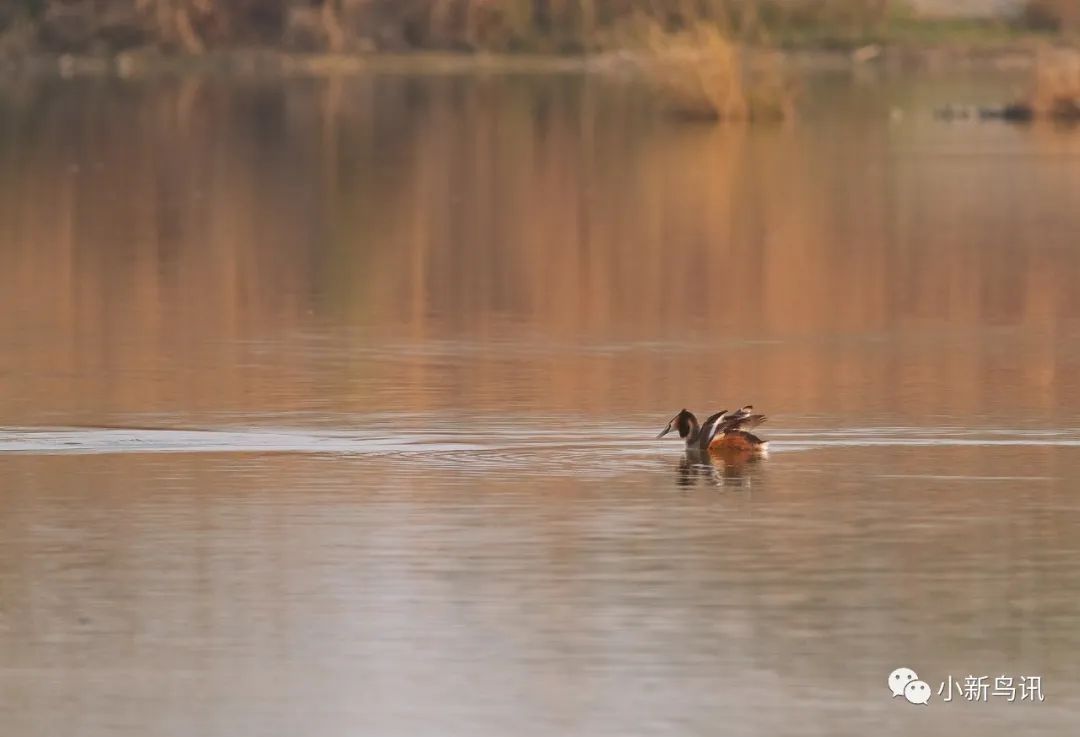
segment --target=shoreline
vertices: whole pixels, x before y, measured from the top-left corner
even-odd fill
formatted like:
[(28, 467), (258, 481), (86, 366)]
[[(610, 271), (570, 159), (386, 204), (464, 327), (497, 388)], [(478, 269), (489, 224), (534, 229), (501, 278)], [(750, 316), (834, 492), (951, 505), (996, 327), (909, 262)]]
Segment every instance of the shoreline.
[[(105, 55), (43, 53), (0, 60), (0, 79), (27, 77), (68, 79), (82, 77), (130, 79), (185, 75), (217, 75), (242, 78), (344, 76), (373, 73), (424, 74), (575, 74), (627, 71), (646, 62), (643, 56), (632, 51), (611, 51), (572, 55), (519, 53), (419, 51), (414, 52), (302, 53), (250, 48), (218, 51), (197, 55), (168, 55), (153, 51), (131, 51)], [(780, 54), (795, 71), (841, 71), (854, 68), (933, 69), (947, 65), (994, 69), (1025, 69), (1031, 67), (1040, 48), (1077, 48), (1075, 44), (1019, 41), (988, 45), (937, 44), (931, 45), (893, 44), (870, 44), (854, 49), (785, 49), (750, 47), (743, 49), (749, 58)]]

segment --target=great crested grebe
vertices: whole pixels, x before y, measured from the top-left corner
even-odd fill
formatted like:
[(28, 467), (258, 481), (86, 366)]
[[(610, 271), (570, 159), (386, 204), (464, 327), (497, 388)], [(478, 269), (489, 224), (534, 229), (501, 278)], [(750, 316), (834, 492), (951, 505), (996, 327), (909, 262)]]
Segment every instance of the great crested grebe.
[(753, 405), (748, 405), (729, 413), (725, 410), (712, 415), (700, 424), (693, 413), (684, 408), (670, 420), (664, 430), (659, 433), (657, 438), (662, 438), (673, 431), (677, 431), (680, 437), (684, 439), (687, 451), (704, 452), (715, 450), (723, 450), (743, 452), (765, 452), (768, 442), (747, 431), (763, 423), (767, 417), (761, 414), (753, 414)]

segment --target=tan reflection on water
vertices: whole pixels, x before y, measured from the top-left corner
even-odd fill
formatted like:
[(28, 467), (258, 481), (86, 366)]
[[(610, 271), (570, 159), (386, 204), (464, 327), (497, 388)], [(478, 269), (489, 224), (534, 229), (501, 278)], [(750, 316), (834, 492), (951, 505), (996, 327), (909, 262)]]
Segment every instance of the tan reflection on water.
[[(73, 723), (86, 735), (194, 734), (453, 735), (793, 734), (905, 735), (917, 724), (938, 735), (976, 727), (981, 735), (1056, 734), (1077, 715), (1077, 512), (1068, 483), (937, 482), (874, 476), (880, 472), (1006, 475), (1024, 467), (1076, 476), (1075, 457), (1027, 448), (996, 452), (834, 452), (778, 459), (742, 491), (669, 488), (675, 457), (649, 472), (600, 484), (585, 466), (577, 479), (487, 472), (464, 484), (386, 460), (271, 456), (173, 456), (9, 457), (0, 460), (6, 484), (0, 543), (0, 714), (11, 733), (30, 736), (66, 733)], [(932, 704), (924, 715), (888, 698), (884, 676), (902, 663), (915, 668), (935, 686), (949, 674), (1037, 674), (1045, 678), (1045, 704)]]
[(83, 420), (112, 412), (322, 409), (329, 394), (342, 410), (522, 407), (531, 410), (629, 411), (753, 399), (780, 412), (966, 416), (1018, 407), (1041, 416), (1076, 413), (1080, 256), (1071, 242), (1077, 230), (1080, 138), (1062, 130), (945, 126), (913, 116), (890, 125), (881, 110), (853, 106), (850, 91), (827, 98), (842, 111), (785, 128), (721, 129), (671, 126), (648, 115), (634, 89), (572, 78), (386, 78), (232, 86), (202, 79), (149, 85), (83, 84), (18, 90), (0, 150), (0, 340), (5, 346), (0, 404), (9, 420), (57, 416)]

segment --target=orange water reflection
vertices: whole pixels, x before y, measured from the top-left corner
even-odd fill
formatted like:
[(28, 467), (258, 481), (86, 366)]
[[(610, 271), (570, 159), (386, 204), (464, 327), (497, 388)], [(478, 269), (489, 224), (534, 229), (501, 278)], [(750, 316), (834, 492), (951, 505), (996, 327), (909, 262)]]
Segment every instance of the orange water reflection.
[(576, 77), (386, 78), (232, 84), (209, 80), (31, 86), (7, 90), (0, 125), (0, 408), (6, 422), (103, 420), (121, 414), (456, 409), (615, 413), (753, 401), (783, 414), (966, 419), (1020, 412), (1043, 419), (1074, 417), (1079, 409), (1080, 253), (1077, 249), (1080, 137), (1065, 129), (947, 126), (914, 115), (890, 122), (885, 110), (859, 103), (857, 89), (831, 92), (839, 112), (772, 129), (681, 127), (655, 118), (635, 88)]

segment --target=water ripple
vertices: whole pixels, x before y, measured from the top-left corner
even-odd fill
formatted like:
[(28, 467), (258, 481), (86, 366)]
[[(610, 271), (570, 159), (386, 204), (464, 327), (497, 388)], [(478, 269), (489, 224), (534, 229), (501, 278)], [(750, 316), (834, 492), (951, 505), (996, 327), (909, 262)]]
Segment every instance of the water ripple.
[[(501, 427), (486, 423), (477, 431), (471, 425), (412, 431), (384, 421), (369, 429), (283, 428), (216, 428), (198, 429), (76, 427), (0, 427), (0, 453), (29, 454), (220, 453), (289, 453), (400, 456), (421, 454), (442, 457), (449, 465), (504, 463), (507, 455), (559, 451), (561, 455), (586, 454), (593, 459), (600, 453), (623, 460), (674, 454), (679, 443), (653, 439), (655, 428), (606, 424), (584, 425), (576, 420), (570, 430), (555, 426), (514, 424)], [(928, 446), (1043, 446), (1080, 447), (1080, 431), (1057, 429), (1014, 430), (963, 428), (866, 427), (862, 428), (777, 430), (768, 434), (771, 452), (784, 452), (831, 448)], [(418, 422), (419, 427), (432, 427), (435, 423)]]

